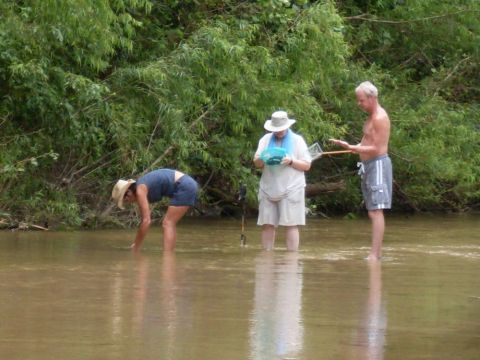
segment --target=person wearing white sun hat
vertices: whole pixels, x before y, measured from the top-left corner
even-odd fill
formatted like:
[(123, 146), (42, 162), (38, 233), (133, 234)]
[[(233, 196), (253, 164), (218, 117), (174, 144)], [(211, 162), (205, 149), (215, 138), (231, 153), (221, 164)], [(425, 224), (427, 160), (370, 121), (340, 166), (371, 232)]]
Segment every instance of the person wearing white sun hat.
[[(305, 225), (305, 190), (306, 182), (304, 173), (310, 169), (312, 160), (306, 143), (303, 137), (293, 132), (290, 127), (297, 121), (288, 117), (287, 111), (277, 111), (272, 114), (271, 118), (264, 123), (264, 128), (269, 132), (260, 139), (254, 158), (255, 167), (262, 169), (262, 173), (258, 195), (259, 203), (259, 214), (257, 224), (262, 226), (262, 245), (264, 249), (271, 251), (274, 247), (276, 227), (283, 225), (286, 229), (286, 239), (287, 249), (293, 251), (298, 250), (300, 239), (298, 225)], [(262, 155), (269, 151), (277, 151), (281, 154), (277, 162), (271, 162)]]
[(139, 250), (148, 231), (151, 221), (151, 216), (150, 203), (159, 201), (164, 197), (172, 198), (162, 222), (163, 230), (163, 247), (164, 251), (171, 251), (175, 248), (176, 242), (176, 224), (196, 202), (198, 190), (198, 185), (194, 179), (187, 175), (179, 171), (171, 169), (158, 169), (145, 174), (136, 181), (132, 179), (126, 180), (118, 180), (113, 189), (112, 194), (112, 198), (120, 209), (124, 209), (124, 202), (129, 203), (137, 203), (139, 208), (142, 220), (134, 242), (131, 246), (133, 250)]

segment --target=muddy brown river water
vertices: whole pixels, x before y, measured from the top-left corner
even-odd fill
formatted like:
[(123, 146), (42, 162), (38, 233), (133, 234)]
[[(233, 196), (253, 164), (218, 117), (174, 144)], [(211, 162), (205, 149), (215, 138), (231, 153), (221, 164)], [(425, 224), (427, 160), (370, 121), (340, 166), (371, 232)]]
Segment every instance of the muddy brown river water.
[(247, 248), (240, 248), (240, 220), (186, 220), (180, 224), (176, 254), (164, 254), (161, 250), (161, 228), (152, 229), (140, 254), (134, 255), (128, 249), (135, 231), (39, 232), (0, 232), (0, 360), (83, 359), (238, 360), (305, 359), (480, 359), (480, 216), (465, 216), (442, 216), (388, 217), (383, 260), (377, 264), (364, 261), (369, 249), (369, 219), (347, 220), (310, 219), (301, 234), (301, 244), (299, 253), (286, 253), (283, 234), (279, 232), (275, 252), (264, 252), (259, 247), (259, 230), (251, 219), (247, 227)]

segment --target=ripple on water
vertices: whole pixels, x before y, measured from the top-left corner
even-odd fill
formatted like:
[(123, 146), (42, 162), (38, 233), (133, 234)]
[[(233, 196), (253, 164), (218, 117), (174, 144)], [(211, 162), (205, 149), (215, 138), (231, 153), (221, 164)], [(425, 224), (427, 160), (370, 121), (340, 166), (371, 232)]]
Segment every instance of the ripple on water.
[(437, 255), (457, 257), (465, 258), (470, 259), (480, 259), (480, 246), (476, 245), (461, 245), (457, 246), (451, 245), (418, 245), (411, 247), (405, 247), (397, 248), (396, 251), (418, 253), (422, 254)]

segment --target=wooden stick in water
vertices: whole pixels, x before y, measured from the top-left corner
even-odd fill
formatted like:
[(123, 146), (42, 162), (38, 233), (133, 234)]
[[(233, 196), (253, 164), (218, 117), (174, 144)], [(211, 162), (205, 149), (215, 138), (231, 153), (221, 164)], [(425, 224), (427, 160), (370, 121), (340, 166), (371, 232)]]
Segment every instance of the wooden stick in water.
[(352, 153), (352, 150), (338, 150), (340, 151), (335, 151), (323, 152), (320, 154), (321, 156), (326, 155), (345, 154), (343, 153)]

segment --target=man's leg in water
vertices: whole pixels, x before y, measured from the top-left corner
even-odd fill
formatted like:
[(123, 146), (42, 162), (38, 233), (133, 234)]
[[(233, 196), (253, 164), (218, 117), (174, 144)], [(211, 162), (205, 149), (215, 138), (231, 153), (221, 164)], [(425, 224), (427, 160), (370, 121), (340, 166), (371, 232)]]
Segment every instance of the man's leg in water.
[(369, 217), (371, 221), (372, 227), (372, 232), (371, 237), (372, 241), (372, 245), (370, 253), (367, 260), (380, 260), (381, 256), (383, 239), (384, 235), (385, 227), (385, 223), (383, 210), (368, 210)]

